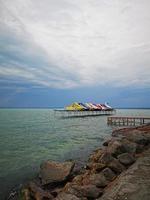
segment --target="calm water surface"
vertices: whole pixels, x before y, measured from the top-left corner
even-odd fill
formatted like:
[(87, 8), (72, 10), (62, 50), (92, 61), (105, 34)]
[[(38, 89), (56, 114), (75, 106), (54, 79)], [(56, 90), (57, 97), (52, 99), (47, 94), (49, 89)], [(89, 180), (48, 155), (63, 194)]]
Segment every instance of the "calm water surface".
[[(111, 135), (112, 128), (107, 126), (107, 117), (104, 116), (80, 118), (60, 119), (55, 117), (53, 111), (49, 109), (0, 109), (0, 199), (4, 199), (4, 196), (14, 187), (34, 177), (37, 173), (41, 162), (48, 159), (59, 161), (63, 161), (67, 159), (75, 159), (84, 161), (91, 152), (92, 150), (101, 145), (104, 140)], [(117, 111), (117, 116), (150, 116), (150, 110), (138, 109), (140, 110), (130, 109), (121, 109)]]

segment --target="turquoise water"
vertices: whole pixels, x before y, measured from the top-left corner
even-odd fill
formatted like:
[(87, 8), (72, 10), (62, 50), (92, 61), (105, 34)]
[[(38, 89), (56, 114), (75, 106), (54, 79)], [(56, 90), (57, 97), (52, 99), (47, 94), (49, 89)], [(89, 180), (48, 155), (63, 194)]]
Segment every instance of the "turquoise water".
[[(67, 159), (75, 159), (84, 161), (93, 149), (100, 146), (105, 139), (111, 135), (112, 128), (107, 126), (107, 117), (105, 116), (78, 118), (74, 118), (64, 119), (56, 118), (53, 111), (49, 109), (0, 109), (0, 189), (0, 199), (3, 199), (6, 194), (14, 187), (34, 177), (37, 173), (41, 162), (48, 159), (59, 161), (63, 161)], [(131, 110), (124, 109), (120, 110), (117, 110), (117, 116), (150, 116), (150, 110)]]

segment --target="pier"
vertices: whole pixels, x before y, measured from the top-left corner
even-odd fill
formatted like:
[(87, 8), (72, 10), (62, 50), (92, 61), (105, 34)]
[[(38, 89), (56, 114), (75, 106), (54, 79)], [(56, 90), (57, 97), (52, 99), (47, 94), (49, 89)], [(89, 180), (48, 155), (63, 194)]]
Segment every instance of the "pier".
[(150, 123), (150, 117), (108, 117), (107, 120), (107, 124), (109, 125), (124, 126), (134, 126), (141, 125), (145, 124)]
[(54, 110), (55, 116), (58, 117), (65, 118), (78, 117), (82, 117), (95, 116), (108, 115), (112, 115), (116, 113), (116, 110), (112, 109), (114, 110), (87, 110), (89, 111), (83, 110), (84, 111), (76, 110), (65, 110), (61, 109), (63, 110), (56, 109), (58, 110)]

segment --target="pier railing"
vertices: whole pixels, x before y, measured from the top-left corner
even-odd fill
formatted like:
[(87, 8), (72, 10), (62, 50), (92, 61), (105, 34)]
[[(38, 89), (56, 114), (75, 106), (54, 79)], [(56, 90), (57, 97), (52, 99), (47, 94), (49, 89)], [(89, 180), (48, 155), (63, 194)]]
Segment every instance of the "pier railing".
[(141, 125), (145, 124), (150, 123), (150, 117), (108, 117), (107, 120), (107, 124), (110, 125), (125, 126), (132, 126)]

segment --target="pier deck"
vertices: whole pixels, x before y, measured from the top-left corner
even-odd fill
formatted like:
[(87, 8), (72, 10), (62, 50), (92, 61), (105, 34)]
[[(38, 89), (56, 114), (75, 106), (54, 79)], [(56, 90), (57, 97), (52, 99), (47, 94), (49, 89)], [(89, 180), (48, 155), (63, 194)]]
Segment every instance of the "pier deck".
[(94, 116), (107, 115), (111, 115), (116, 113), (116, 111), (114, 110), (91, 110), (85, 111), (87, 110), (80, 111), (76, 110), (70, 111), (72, 110), (60, 110), (56, 109), (58, 110), (54, 110), (55, 114), (55, 116), (60, 117), (68, 118), (69, 117), (81, 117)]
[(108, 117), (107, 120), (107, 124), (109, 125), (124, 126), (132, 126), (141, 125), (145, 124), (150, 123), (150, 117)]

